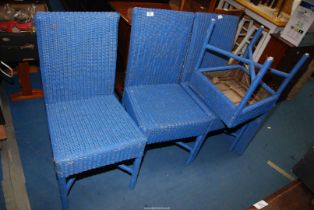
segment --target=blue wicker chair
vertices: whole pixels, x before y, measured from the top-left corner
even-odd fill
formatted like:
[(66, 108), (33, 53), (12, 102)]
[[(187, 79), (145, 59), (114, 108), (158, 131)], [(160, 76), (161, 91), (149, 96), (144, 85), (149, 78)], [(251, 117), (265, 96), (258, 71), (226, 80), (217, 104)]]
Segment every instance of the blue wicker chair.
[[(146, 142), (146, 138), (129, 116), (114, 95), (114, 85), (117, 44), (117, 30), (119, 15), (115, 13), (69, 13), (55, 12), (53, 13), (38, 13), (35, 19), (36, 23), (41, 72), (45, 98), (45, 102), (48, 119), (51, 142), (63, 209), (68, 209), (67, 195), (75, 179), (76, 175), (82, 172), (115, 163), (121, 169), (131, 174), (130, 187), (135, 185)], [(122, 164), (125, 160), (134, 160), (133, 166)]]
[[(237, 21), (236, 17), (228, 16), (219, 16), (212, 14), (196, 13), (190, 45), (184, 66), (184, 69), (181, 84), (185, 89), (202, 108), (207, 113), (214, 113), (218, 115), (212, 107), (207, 104), (203, 93), (205, 85), (202, 86), (200, 82), (191, 81), (192, 73), (197, 74), (197, 70), (199, 67), (206, 68), (221, 66), (226, 65), (229, 58), (224, 55), (210, 51), (204, 51), (204, 43), (207, 43), (221, 49), (231, 51), (233, 43), (230, 41), (234, 35), (235, 26)], [(267, 111), (257, 117), (251, 116), (252, 118), (244, 123), (232, 129), (225, 130), (225, 133), (229, 136), (225, 136), (231, 144), (230, 145), (230, 150), (238, 153), (242, 155), (250, 143), (263, 123), (270, 111), (270, 110)], [(226, 125), (218, 117), (209, 127), (208, 132), (222, 129), (226, 129)], [(256, 34), (249, 47), (243, 56), (243, 57), (248, 58), (250, 57), (250, 52), (258, 39), (263, 29), (260, 29)], [(301, 60), (299, 64), (296, 65), (296, 69), (292, 71), (288, 78), (285, 82), (277, 96), (279, 96), (286, 85), (293, 76), (301, 64), (306, 60), (308, 55), (306, 55)], [(210, 37), (208, 37), (208, 32), (210, 27), (209, 16), (216, 19), (214, 29), (212, 32)], [(195, 88), (197, 85), (199, 89)]]
[[(130, 43), (129, 58), (123, 98), (123, 103), (126, 109), (136, 122), (147, 137), (147, 143), (152, 144), (162, 142), (173, 141), (177, 144), (190, 152), (187, 163), (192, 162), (198, 153), (208, 131), (223, 125), (219, 119), (209, 110), (204, 111), (198, 103), (195, 95), (185, 84), (183, 77), (191, 72), (184, 72), (185, 63), (190, 47), (191, 35), (193, 27), (199, 31), (199, 26), (206, 31), (212, 17), (217, 16), (213, 14), (197, 14), (195, 23), (195, 13), (168, 11), (166, 10), (133, 8), (131, 40)], [(230, 33), (226, 36), (224, 41), (230, 45), (226, 50), (232, 46), (233, 38), (236, 28), (237, 18), (232, 17)], [(181, 138), (197, 137), (194, 144), (190, 145), (180, 141)], [(192, 25), (197, 23), (197, 29)]]
[[(256, 41), (262, 33), (262, 28), (260, 28), (249, 45), (243, 56), (238, 56), (210, 44), (205, 40), (198, 62), (196, 64), (196, 71), (193, 72), (190, 83), (191, 87), (197, 92), (211, 110), (230, 128), (244, 123), (268, 112), (274, 107), (279, 97), (289, 82), (308, 58), (308, 54), (304, 55), (295, 66), (289, 74), (270, 67), (272, 62), (273, 58), (268, 58), (264, 64), (256, 63), (253, 59), (253, 48)], [(205, 56), (206, 50), (213, 54), (233, 59), (239, 63), (234, 64), (210, 67), (201, 67), (201, 63)], [(267, 72), (268, 72), (284, 79), (277, 91), (266, 84), (263, 79)], [(207, 39), (210, 39), (212, 31), (208, 30)], [(238, 78), (234, 81), (236, 70), (238, 73)], [(236, 88), (242, 92), (240, 93), (235, 93)], [(244, 79), (247, 84), (242, 84)], [(244, 95), (238, 97), (240, 94)]]
[[(286, 73), (270, 67), (272, 62), (273, 58), (268, 58), (263, 65), (253, 61), (253, 47), (264, 29), (260, 28), (256, 33), (243, 56), (238, 56), (212, 45), (205, 39), (198, 61), (196, 63), (196, 69), (192, 74), (189, 85), (199, 96), (206, 105), (230, 128), (235, 128), (231, 134), (233, 143), (230, 149), (242, 154), (245, 150), (252, 139), (255, 135), (263, 121), (275, 105), (281, 94), (287, 85), (298, 71), (309, 58), (309, 54), (304, 54), (290, 72)], [(219, 66), (202, 67), (202, 61), (208, 52), (213, 54), (213, 56), (221, 56), (228, 59), (232, 58), (239, 63), (234, 64)], [(278, 89), (274, 90), (262, 80), (267, 72), (282, 78), (282, 82)], [(228, 81), (232, 91), (237, 88), (244, 89), (242, 99), (240, 96), (238, 102), (227, 93), (228, 89)], [(233, 79), (235, 70), (241, 72), (240, 77), (235, 84)], [(247, 78), (248, 82), (247, 89), (240, 85), (243, 78)], [(212, 31), (208, 29), (207, 39), (211, 36)], [(225, 76), (222, 72), (228, 72)], [(218, 79), (213, 79), (216, 75)], [(210, 75), (207, 73), (215, 73)], [(222, 82), (218, 84), (220, 79)]]

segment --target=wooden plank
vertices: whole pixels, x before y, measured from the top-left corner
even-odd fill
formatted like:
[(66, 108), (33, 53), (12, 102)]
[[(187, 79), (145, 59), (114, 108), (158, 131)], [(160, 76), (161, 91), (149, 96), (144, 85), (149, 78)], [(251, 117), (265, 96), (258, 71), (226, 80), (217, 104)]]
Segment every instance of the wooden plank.
[(285, 177), (290, 181), (294, 181), (295, 179), (294, 177), (280, 167), (271, 161), (269, 160), (268, 159), (267, 164), (279, 173), (283, 175)]
[(30, 65), (27, 63), (29, 62), (23, 62), (19, 63), (17, 68), (18, 70), (18, 74), (21, 87), (21, 91), (11, 94), (11, 99), (14, 101), (32, 99), (39, 98), (43, 97), (43, 93), (42, 90), (36, 90), (32, 89), (32, 87), (30, 75)]
[(276, 25), (276, 26), (283, 27), (286, 25), (290, 17), (290, 15), (283, 12), (282, 11), (281, 16), (277, 17), (275, 14), (275, 9), (262, 5), (255, 5), (249, 1), (245, 0), (233, 0), (236, 2), (255, 13), (264, 18), (270, 22)]
[(7, 134), (6, 133), (5, 126), (4, 125), (0, 125), (0, 141), (8, 139), (7, 138)]
[[(279, 190), (270, 195), (263, 199), (268, 205), (261, 209), (266, 210), (294, 210), (298, 209), (307, 210), (313, 210), (314, 206), (314, 204), (312, 200), (314, 199), (314, 194), (308, 189), (300, 181), (296, 180), (290, 183)], [(257, 208), (253, 206), (252, 206), (247, 209), (250, 210), (256, 210)]]
[(144, 2), (135, 2), (117, 1), (109, 1), (108, 4), (117, 12), (121, 15), (122, 19), (123, 19), (130, 25), (131, 25), (132, 17), (132, 13), (131, 15), (132, 9), (132, 8), (137, 7), (149, 8), (168, 9), (168, 10), (171, 9), (170, 5), (166, 3), (162, 3)]
[(13, 127), (12, 118), (8, 104), (8, 99), (5, 95), (2, 87), (0, 92), (1, 98), (1, 105), (3, 109), (3, 113), (6, 120), (7, 137), (7, 141), (1, 142), (1, 147), (2, 149), (1, 154), (2, 168), (3, 174), (2, 187), (4, 194), (5, 201), (7, 210), (29, 210), (31, 209), (27, 192), (25, 184), (25, 179), (23, 169), (15, 136)]

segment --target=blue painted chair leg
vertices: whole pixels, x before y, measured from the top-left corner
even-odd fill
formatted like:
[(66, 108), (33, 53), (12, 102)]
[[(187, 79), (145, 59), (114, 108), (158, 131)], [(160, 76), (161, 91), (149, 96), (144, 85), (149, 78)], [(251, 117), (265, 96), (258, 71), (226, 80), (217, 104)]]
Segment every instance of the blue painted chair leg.
[(67, 210), (68, 208), (67, 191), (66, 177), (63, 177), (57, 176), (57, 178), (59, 186), (59, 190), (61, 199), (62, 207), (63, 210)]
[(134, 160), (132, 173), (131, 178), (129, 185), (130, 188), (133, 189), (134, 189), (137, 179), (140, 167), (141, 165), (142, 157), (143, 156), (139, 157)]
[(250, 123), (244, 125), (240, 128), (234, 132), (229, 134), (228, 134), (230, 138), (232, 143), (231, 144), (229, 147), (229, 151), (234, 151), (235, 148), (237, 144), (239, 139), (247, 129), (248, 126), (247, 125), (252, 122), (248, 122)]
[(240, 155), (242, 155), (246, 150), (249, 145), (250, 144), (260, 128), (261, 128), (269, 113), (269, 112), (262, 115), (246, 125), (245, 126), (245, 131), (240, 133), (242, 134), (241, 135), (236, 137), (235, 139), (235, 143), (232, 149), (232, 150)]
[(199, 136), (197, 137), (195, 142), (193, 146), (189, 156), (186, 162), (187, 165), (191, 163), (196, 157), (199, 152), (202, 145), (205, 139), (206, 135), (202, 136)]

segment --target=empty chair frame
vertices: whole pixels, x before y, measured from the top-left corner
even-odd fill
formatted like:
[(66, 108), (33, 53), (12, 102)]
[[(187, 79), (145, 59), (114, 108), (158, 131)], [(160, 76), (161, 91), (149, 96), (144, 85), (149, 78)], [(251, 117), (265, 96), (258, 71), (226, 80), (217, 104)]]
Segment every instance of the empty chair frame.
[[(115, 163), (121, 169), (131, 174), (130, 187), (134, 187), (137, 177), (146, 141), (146, 138), (120, 104), (114, 94), (114, 85), (117, 44), (117, 30), (119, 15), (115, 13), (99, 13), (93, 12), (89, 13), (71, 12), (67, 13), (56, 12), (52, 13), (38, 13), (35, 19), (36, 23), (41, 72), (52, 148), (61, 197), (63, 210), (68, 208), (67, 195), (75, 179), (76, 175), (82, 172)], [(132, 166), (122, 164), (125, 160), (134, 160)]]
[[(196, 69), (191, 79), (191, 85), (194, 90), (199, 93), (201, 97), (210, 109), (230, 128), (244, 123), (268, 112), (274, 107), (281, 93), (292, 78), (308, 58), (308, 54), (304, 55), (295, 66), (289, 74), (270, 67), (272, 62), (273, 58), (268, 58), (263, 65), (253, 61), (253, 48), (255, 44), (262, 32), (262, 28), (257, 31), (246, 51), (241, 57), (216, 47), (208, 43), (212, 32), (209, 29), (207, 36), (207, 41), (205, 40), (203, 47), (202, 52), (196, 65)], [(237, 63), (229, 65), (210, 67), (201, 67), (201, 63), (206, 51), (229, 58), (233, 58)], [(263, 79), (267, 72), (276, 75), (284, 79), (277, 91), (273, 89), (264, 82)]]
[[(214, 113), (218, 116), (210, 106), (206, 105), (205, 98), (210, 96), (203, 94), (204, 89), (196, 89), (195, 87), (199, 83), (190, 78), (192, 74), (197, 74), (199, 68), (207, 68), (227, 65), (229, 57), (218, 53), (214, 53), (209, 50), (204, 51), (204, 43), (206, 43), (223, 50), (227, 51), (231, 51), (232, 47), (232, 42), (236, 28), (237, 17), (225, 15), (221, 16), (217, 16), (216, 14), (196, 13), (191, 40), (190, 46), (184, 67), (184, 72), (182, 78), (181, 84), (199, 104), (206, 113)], [(270, 111), (271, 110), (265, 112), (265, 113), (247, 121), (243, 124), (237, 126), (230, 130), (224, 131), (229, 134), (228, 140), (230, 143), (230, 150), (238, 153), (243, 154), (254, 137)], [(208, 132), (220, 129), (226, 129), (226, 125), (218, 117), (210, 126)], [(210, 24), (208, 16), (215, 19), (215, 26), (210, 37), (207, 37), (207, 33), (209, 29)], [(257, 39), (263, 31), (260, 28), (259, 31), (250, 43), (250, 49), (254, 46)], [(243, 56), (247, 58), (249, 57), (249, 50), (248, 48)], [(204, 88), (205, 86), (200, 85), (199, 88)]]

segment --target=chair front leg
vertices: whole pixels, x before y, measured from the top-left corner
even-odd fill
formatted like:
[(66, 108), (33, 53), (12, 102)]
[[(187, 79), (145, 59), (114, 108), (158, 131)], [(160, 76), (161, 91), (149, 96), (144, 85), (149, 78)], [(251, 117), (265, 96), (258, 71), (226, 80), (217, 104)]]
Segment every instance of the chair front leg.
[(190, 152), (190, 154), (186, 162), (187, 165), (191, 163), (196, 157), (198, 154), (203, 143), (205, 139), (206, 135), (201, 135), (203, 136), (198, 136), (196, 139), (194, 144)]
[(132, 173), (131, 175), (131, 179), (129, 183), (129, 187), (132, 189), (134, 189), (137, 179), (138, 175), (142, 160), (142, 156), (135, 158), (133, 165)]
[(247, 148), (254, 138), (259, 130), (262, 126), (270, 112), (268, 112), (264, 114), (244, 125), (239, 129), (241, 129), (238, 135), (236, 135), (232, 138), (234, 138), (234, 142), (231, 146), (229, 150), (234, 151), (240, 155), (241, 155), (245, 152)]
[(69, 209), (68, 208), (68, 201), (67, 196), (68, 192), (67, 187), (66, 177), (62, 177), (57, 175), (57, 177), (59, 188), (60, 196), (62, 205), (62, 209), (65, 210)]

